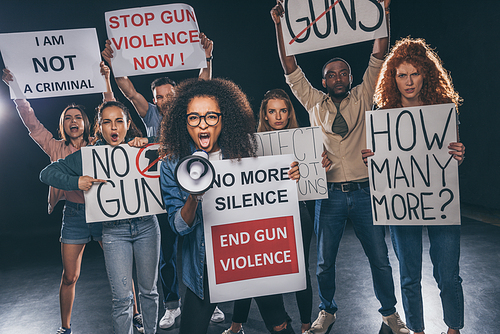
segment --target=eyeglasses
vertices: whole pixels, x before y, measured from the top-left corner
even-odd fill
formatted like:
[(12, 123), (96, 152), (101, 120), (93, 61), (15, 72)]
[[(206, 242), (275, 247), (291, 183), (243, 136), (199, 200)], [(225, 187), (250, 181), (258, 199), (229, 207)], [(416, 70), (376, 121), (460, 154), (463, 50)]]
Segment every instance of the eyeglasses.
[(201, 119), (203, 118), (208, 126), (213, 126), (217, 125), (222, 115), (222, 113), (211, 112), (207, 112), (206, 114), (202, 116), (197, 113), (193, 113), (187, 114), (187, 121), (188, 125), (192, 127), (196, 127), (201, 123)]

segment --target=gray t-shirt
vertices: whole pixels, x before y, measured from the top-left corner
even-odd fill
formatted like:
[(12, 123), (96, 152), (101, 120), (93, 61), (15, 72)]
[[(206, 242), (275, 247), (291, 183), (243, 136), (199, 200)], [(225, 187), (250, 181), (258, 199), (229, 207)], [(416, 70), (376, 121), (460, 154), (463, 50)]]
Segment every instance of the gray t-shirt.
[(162, 115), (159, 112), (157, 106), (153, 104), (148, 102), (148, 109), (146, 115), (142, 119), (143, 122), (145, 126), (147, 134), (147, 137), (152, 137), (157, 135), (161, 124), (162, 119)]

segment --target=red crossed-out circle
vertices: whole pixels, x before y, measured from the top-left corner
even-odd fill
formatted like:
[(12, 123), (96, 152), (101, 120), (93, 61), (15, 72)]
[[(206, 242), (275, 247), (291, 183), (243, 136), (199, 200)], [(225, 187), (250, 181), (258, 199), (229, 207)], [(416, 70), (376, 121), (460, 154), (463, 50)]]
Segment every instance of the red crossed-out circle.
[(160, 156), (156, 159), (144, 169), (142, 171), (139, 165), (139, 160), (142, 153), (145, 150), (149, 147), (154, 145), (158, 145), (158, 143), (151, 143), (141, 148), (137, 154), (136, 159), (136, 167), (140, 174), (145, 177), (150, 178), (158, 178), (161, 176), (159, 175), (149, 175), (145, 173), (149, 171), (150, 167), (151, 168), (162, 159), (161, 158)]

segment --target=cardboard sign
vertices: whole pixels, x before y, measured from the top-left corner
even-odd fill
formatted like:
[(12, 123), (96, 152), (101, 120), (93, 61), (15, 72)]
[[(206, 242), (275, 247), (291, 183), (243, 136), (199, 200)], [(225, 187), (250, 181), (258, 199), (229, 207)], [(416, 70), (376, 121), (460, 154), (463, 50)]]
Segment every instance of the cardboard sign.
[(207, 191), (203, 197), (203, 211), (205, 242), (210, 293), (210, 299), (212, 303), (296, 291), (306, 288), (304, 260), (296, 183), (288, 178), (289, 165), (294, 160), (291, 155), (241, 159), (241, 162), (226, 160), (212, 162), (216, 171), (216, 178), (213, 188)]
[(162, 198), (159, 178), (161, 161), (158, 157), (159, 144), (150, 144), (141, 149), (130, 147), (127, 143), (113, 147), (109, 145), (82, 147), (83, 175), (88, 175), (94, 178), (107, 180), (107, 183), (101, 183), (93, 185), (90, 190), (85, 192), (86, 223), (127, 219), (166, 212)]
[(325, 169), (321, 165), (323, 148), (321, 128), (317, 127), (308, 127), (304, 128), (288, 129), (275, 131), (255, 133), (258, 144), (257, 155), (262, 156), (288, 154), (293, 154), (295, 161), (299, 162), (300, 179), (297, 185), (299, 200), (314, 200), (328, 197), (328, 193)]
[(370, 111), (366, 112), (367, 147), (376, 154), (368, 160), (368, 169), (370, 180), (373, 219), (375, 225), (460, 225), (460, 207), (458, 179), (458, 162), (449, 154), (448, 144), (457, 140), (456, 114), (455, 105), (451, 103), (438, 105)]
[(105, 13), (106, 26), (108, 37), (114, 51), (112, 62), (113, 71), (116, 77), (194, 69), (206, 67), (205, 53), (200, 43), (198, 24), (193, 8), (185, 4), (162, 5), (119, 10)]
[(384, 7), (384, 3), (380, 3), (376, 0), (324, 1), (284, 0), (283, 4), (285, 12), (281, 19), (283, 36), (287, 55), (292, 55), (370, 40), (388, 36)]
[(99, 64), (101, 60), (96, 30), (92, 28), (86, 29), (60, 30), (33, 32), (0, 34), (0, 50), (6, 66), (13, 74), (15, 78), (14, 82), (9, 83), (11, 99), (29, 99), (106, 92), (105, 78), (100, 74)]

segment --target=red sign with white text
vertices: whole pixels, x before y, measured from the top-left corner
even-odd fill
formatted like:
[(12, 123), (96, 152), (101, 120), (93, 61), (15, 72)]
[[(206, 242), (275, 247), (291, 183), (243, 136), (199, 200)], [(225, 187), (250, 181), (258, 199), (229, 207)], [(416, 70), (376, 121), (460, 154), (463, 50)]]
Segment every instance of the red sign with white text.
[(256, 278), (298, 273), (298, 265), (293, 216), (285, 216), (244, 222), (212, 226), (212, 238), (215, 269), (216, 284), (232, 282)]

